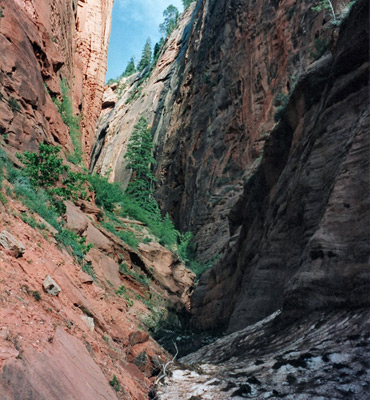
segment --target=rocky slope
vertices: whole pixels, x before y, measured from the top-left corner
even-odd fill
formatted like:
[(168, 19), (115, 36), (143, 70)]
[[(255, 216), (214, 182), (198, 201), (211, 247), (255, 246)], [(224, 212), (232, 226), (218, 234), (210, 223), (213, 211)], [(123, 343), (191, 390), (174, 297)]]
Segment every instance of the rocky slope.
[[(88, 158), (102, 99), (112, 1), (81, 0), (77, 1), (2, 0), (0, 4), (0, 294), (0, 400), (39, 399), (145, 399), (154, 379), (169, 356), (146, 332), (166, 316), (169, 308), (180, 312), (189, 307), (194, 276), (169, 250), (158, 244), (141, 222), (119, 218), (113, 224), (117, 231), (136, 235), (140, 243), (134, 248), (127, 245), (119, 236), (108, 231), (102, 225), (103, 212), (97, 208), (90, 192), (88, 199), (65, 203), (67, 212), (58, 221), (59, 226), (92, 247), (85, 255), (74, 256), (70, 245), (63, 244), (58, 231), (38, 215), (36, 206), (32, 210), (15, 187), (20, 185), (23, 193), (30, 188), (18, 171), (15, 181), (9, 177), (15, 170), (12, 164), (21, 165), (14, 153), (37, 150), (39, 142), (62, 146), (63, 154), (73, 150), (69, 129), (65, 124), (52, 97), (61, 98), (61, 78), (67, 81), (75, 111), (83, 113), (82, 138), (84, 155)], [(40, 208), (46, 207), (45, 196), (39, 196)]]
[(332, 51), (309, 67), (299, 80), (280, 123), (275, 127), (266, 143), (261, 165), (244, 187), (244, 194), (230, 214), (230, 228), (232, 233), (238, 233), (236, 243), (232, 243), (224, 259), (204, 276), (192, 299), (195, 325), (207, 328), (225, 327), (230, 331), (235, 331), (268, 315), (280, 307), (301, 314), (320, 308), (352, 307), (369, 304), (369, 233), (368, 229), (369, 209), (369, 103), (368, 94), (369, 48), (368, 1), (357, 1), (349, 18), (343, 22), (337, 42)]
[[(82, 202), (77, 205), (67, 202), (66, 227), (77, 233), (93, 246), (84, 259), (82, 269), (64, 247), (60, 248), (55, 238), (56, 230), (39, 216), (32, 213), (10, 193), (11, 184), (5, 181), (8, 195), (1, 193), (0, 220), (0, 400), (36, 399), (56, 400), (63, 399), (146, 399), (155, 376), (169, 357), (165, 351), (150, 338), (146, 330), (156, 324), (161, 317), (166, 318), (168, 308), (180, 311), (189, 305), (189, 296), (194, 277), (170, 252), (155, 242), (140, 244), (136, 250), (104, 229), (96, 218), (102, 212), (90, 203)], [(140, 230), (131, 229), (139, 237), (147, 234), (142, 226)], [(39, 225), (32, 228), (26, 221), (33, 217)], [(108, 383), (115, 378), (119, 386), (112, 384), (116, 393)], [(126, 224), (138, 225), (136, 221), (124, 220)]]
[(65, 77), (71, 89), (75, 111), (83, 114), (82, 127), (82, 140), (87, 158), (90, 151), (90, 144), (94, 135), (96, 121), (99, 115), (105, 76), (109, 33), (113, 0), (98, 1), (94, 0), (48, 1), (2, 0), (3, 14), (0, 25), (1, 54), (0, 73), (1, 108), (0, 113), (0, 130), (10, 150), (36, 150), (39, 142), (44, 142), (60, 144), (67, 151), (72, 151), (72, 144), (65, 126), (50, 96), (60, 96), (60, 79)]

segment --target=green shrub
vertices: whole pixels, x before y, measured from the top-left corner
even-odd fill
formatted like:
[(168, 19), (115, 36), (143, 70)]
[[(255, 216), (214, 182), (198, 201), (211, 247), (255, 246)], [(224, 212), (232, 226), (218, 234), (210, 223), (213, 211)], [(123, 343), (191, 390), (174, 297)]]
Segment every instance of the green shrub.
[(62, 228), (55, 237), (58, 242), (63, 245), (67, 250), (71, 250), (76, 257), (78, 261), (82, 261), (87, 253), (92, 247), (92, 244), (86, 244), (86, 238), (79, 236), (73, 232)]
[(124, 193), (120, 185), (116, 183), (109, 183), (105, 177), (99, 175), (93, 174), (88, 177), (88, 180), (92, 186), (95, 193), (95, 201), (97, 205), (103, 208), (108, 211), (113, 212), (115, 204), (121, 202), (124, 197)]
[(113, 389), (117, 392), (121, 391), (120, 390), (120, 384), (115, 374), (112, 379), (109, 383), (112, 388), (113, 386)]
[(32, 291), (32, 295), (35, 300), (37, 301), (41, 301), (41, 295), (39, 291)]
[(10, 97), (8, 101), (8, 104), (12, 111), (15, 112), (19, 112), (20, 110), (21, 109), (19, 104), (15, 98), (11, 97)]
[[(76, 200), (79, 198), (86, 198), (87, 194), (87, 176), (82, 173), (72, 172), (68, 166), (63, 164), (63, 160), (59, 155), (60, 147), (40, 143), (39, 146), (39, 153), (25, 151), (22, 155), (18, 154), (18, 158), (24, 163), (25, 167), (23, 171), (29, 178), (32, 184), (37, 187), (42, 187), (52, 196), (56, 195), (61, 197), (66, 200), (72, 199)], [(61, 179), (61, 187), (55, 187)]]
[(91, 264), (84, 262), (82, 266), (82, 271), (86, 273), (92, 277), (95, 283), (96, 281), (97, 283), (97, 277), (96, 277), (94, 269)]
[(68, 154), (68, 160), (76, 165), (82, 161), (81, 129), (80, 131), (80, 117), (74, 115), (72, 101), (69, 92), (68, 81), (65, 79), (60, 80), (60, 84), (62, 96), (62, 102), (57, 99), (53, 98), (54, 103), (55, 103), (62, 118), (64, 123), (69, 127), (69, 131), (72, 142), (74, 149), (74, 153)]
[(25, 164), (24, 173), (29, 177), (31, 182), (34, 186), (38, 186), (46, 188), (54, 187), (60, 176), (64, 172), (68, 170), (67, 166), (63, 164), (62, 158), (58, 155), (60, 151), (60, 147), (55, 147), (41, 143), (39, 145), (39, 153), (24, 151), (23, 155), (18, 154), (18, 158)]
[(103, 222), (102, 224), (105, 229), (119, 237), (120, 239), (136, 250), (139, 243), (139, 242), (133, 232), (123, 231), (117, 231), (115, 227), (112, 223), (108, 222)]

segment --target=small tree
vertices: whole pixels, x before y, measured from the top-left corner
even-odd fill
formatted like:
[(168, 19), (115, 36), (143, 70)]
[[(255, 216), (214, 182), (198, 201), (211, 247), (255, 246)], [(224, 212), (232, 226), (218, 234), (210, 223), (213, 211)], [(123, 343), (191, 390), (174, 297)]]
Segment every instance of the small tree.
[(131, 57), (130, 61), (129, 61), (125, 70), (123, 74), (124, 77), (127, 77), (135, 73), (136, 71), (136, 69), (134, 59), (135, 58)]
[(142, 56), (139, 63), (138, 68), (137, 66), (138, 71), (141, 71), (151, 64), (152, 57), (151, 40), (148, 36), (142, 52)]
[(177, 21), (179, 16), (179, 12), (177, 8), (171, 4), (167, 8), (163, 13), (165, 20), (159, 27), (161, 34), (166, 37), (170, 35), (176, 27)]
[(158, 60), (160, 53), (160, 51), (162, 47), (164, 42), (164, 38), (162, 36), (160, 40), (160, 41), (156, 43), (154, 47), (153, 58), (153, 63), (156, 64)]
[(132, 169), (133, 173), (132, 179), (127, 188), (126, 193), (131, 197), (138, 201), (143, 207), (148, 209), (155, 201), (153, 197), (153, 184), (156, 180), (151, 170), (151, 166), (155, 161), (152, 152), (153, 145), (151, 131), (148, 125), (146, 118), (141, 117), (135, 126), (127, 147), (127, 151), (124, 157), (128, 162), (126, 167)]

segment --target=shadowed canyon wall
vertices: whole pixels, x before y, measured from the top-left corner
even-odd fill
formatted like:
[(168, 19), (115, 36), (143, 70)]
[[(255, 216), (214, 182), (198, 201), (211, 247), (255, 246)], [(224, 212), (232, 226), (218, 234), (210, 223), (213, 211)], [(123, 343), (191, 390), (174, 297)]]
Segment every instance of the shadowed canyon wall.
[(171, 214), (178, 228), (183, 231), (191, 231), (195, 234), (198, 257), (204, 261), (211, 260), (223, 251), (229, 239), (228, 213), (242, 193), (244, 183), (260, 163), (264, 142), (274, 126), (273, 116), (277, 98), (289, 92), (316, 52), (315, 38), (326, 44), (332, 35), (324, 26), (328, 20), (311, 10), (314, 1), (295, 1), (274, 2), (234, 0), (203, 1), (193, 4), (165, 45), (158, 63), (151, 76), (137, 87), (140, 77), (134, 77), (119, 86), (108, 89), (99, 131), (99, 157), (94, 156), (92, 163), (96, 171), (109, 172), (112, 180), (126, 183), (130, 176), (123, 161), (125, 147), (137, 119), (143, 113), (153, 127), (155, 149), (157, 186), (156, 197), (163, 211)]
[(369, 258), (369, 133), (370, 119), (369, 94), (369, 46), (368, 1), (358, 1), (349, 18), (343, 22), (337, 43), (330, 53), (311, 65), (298, 81), (282, 119), (272, 132), (266, 143), (261, 164), (252, 178), (245, 184), (243, 196), (233, 208), (229, 218), (231, 233), (241, 231), (235, 244), (230, 246), (226, 256), (214, 268), (204, 275), (193, 297), (193, 322), (206, 328), (213, 328), (224, 325), (232, 332), (263, 318), (280, 308), (301, 315), (316, 309), (330, 309), (368, 305), (370, 281)]
[[(97, 171), (111, 172), (111, 179), (127, 183), (131, 176), (123, 161), (125, 147), (138, 116), (144, 113), (153, 128), (156, 164), (154, 168), (157, 179), (156, 197), (163, 212), (169, 212), (180, 230), (194, 232), (199, 258), (204, 261), (223, 255), (216, 265), (202, 277), (192, 301), (193, 325), (204, 328), (224, 328), (234, 331), (262, 318), (281, 307), (303, 310), (329, 306), (366, 303), (368, 240), (366, 230), (368, 182), (365, 139), (368, 104), (368, 33), (365, 2), (357, 2), (351, 18), (333, 26), (329, 13), (313, 11), (314, 1), (282, 1), (204, 0), (196, 3), (167, 42), (152, 76), (142, 83), (138, 75), (108, 89), (99, 131), (99, 154), (94, 161)], [(337, 15), (344, 13), (344, 6), (333, 2)], [(289, 104), (284, 114), (284, 100), (290, 96)], [(274, 122), (274, 113), (279, 110), (279, 114)]]

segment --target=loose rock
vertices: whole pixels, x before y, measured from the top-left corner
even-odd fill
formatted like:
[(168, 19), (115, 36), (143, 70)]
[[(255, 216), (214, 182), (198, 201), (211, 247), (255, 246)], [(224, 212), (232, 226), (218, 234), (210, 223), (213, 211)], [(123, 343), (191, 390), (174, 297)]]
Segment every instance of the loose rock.
[(43, 287), (45, 291), (46, 292), (51, 295), (54, 296), (58, 296), (61, 291), (61, 289), (59, 285), (52, 279), (50, 275), (47, 275), (43, 283)]
[(16, 258), (22, 257), (25, 251), (25, 246), (17, 239), (11, 234), (5, 230), (3, 230), (0, 234), (0, 243), (5, 249), (13, 251)]

